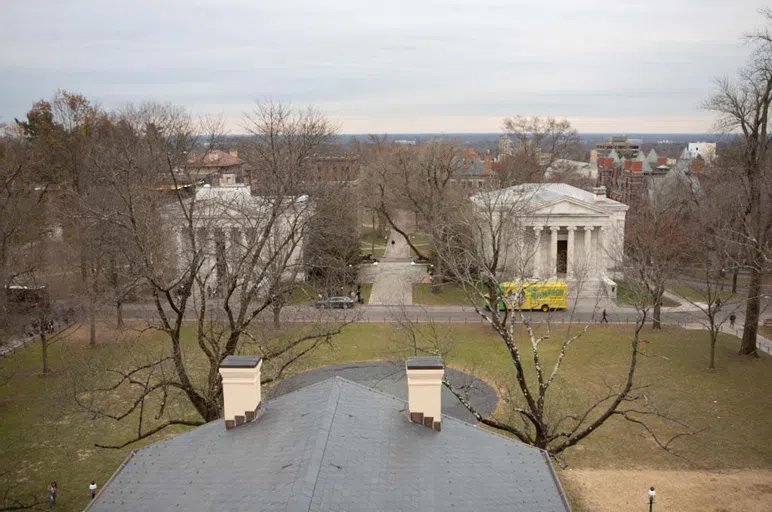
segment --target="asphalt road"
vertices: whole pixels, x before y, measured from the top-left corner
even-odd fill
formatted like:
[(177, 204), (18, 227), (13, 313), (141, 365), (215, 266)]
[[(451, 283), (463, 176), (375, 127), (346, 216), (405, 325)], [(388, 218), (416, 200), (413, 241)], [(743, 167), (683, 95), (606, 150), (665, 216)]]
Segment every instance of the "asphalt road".
[[(485, 323), (471, 306), (426, 306), (412, 305), (402, 306), (366, 305), (357, 307), (353, 310), (318, 310), (310, 306), (289, 306), (284, 309), (281, 316), (283, 322), (309, 322), (324, 319), (344, 319), (357, 322), (373, 323), (392, 322), (398, 314), (414, 322)], [(571, 309), (544, 313), (540, 311), (523, 312), (535, 322), (548, 321), (558, 323), (594, 323), (600, 321), (603, 309), (606, 309), (609, 322), (616, 323), (634, 323), (637, 316), (636, 309), (618, 306), (612, 302), (603, 302), (596, 305), (592, 300)], [(704, 322), (706, 318), (703, 313), (682, 306), (681, 308), (662, 308), (662, 318), (664, 323), (679, 324), (687, 323), (691, 324)], [(157, 312), (152, 304), (126, 304), (124, 308), (124, 319), (157, 319)], [(736, 313), (738, 325), (742, 323), (743, 312), (741, 307)], [(727, 317), (733, 309), (728, 304), (721, 313)], [(272, 318), (270, 312), (265, 312), (261, 319), (269, 322)], [(113, 313), (107, 309), (102, 311), (102, 316), (109, 318)], [(191, 308), (185, 318), (194, 319), (194, 312)], [(218, 308), (210, 306), (209, 311), (217, 312)]]

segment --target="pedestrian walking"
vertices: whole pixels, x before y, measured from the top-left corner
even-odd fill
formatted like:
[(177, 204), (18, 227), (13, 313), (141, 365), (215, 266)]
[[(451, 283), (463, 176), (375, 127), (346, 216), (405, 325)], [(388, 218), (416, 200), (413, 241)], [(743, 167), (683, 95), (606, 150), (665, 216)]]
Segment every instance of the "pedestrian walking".
[(601, 322), (606, 324), (610, 323), (608, 321), (607, 313), (606, 309), (603, 309), (602, 314), (602, 318)]
[(57, 485), (56, 481), (52, 481), (48, 488), (49, 496), (49, 501), (51, 508), (56, 502), (57, 489)]
[(91, 496), (92, 500), (95, 498), (97, 490), (97, 485), (93, 479), (89, 485), (89, 489)]
[(392, 240), (391, 243), (393, 245), (395, 245), (395, 240)]
[(722, 303), (722, 302), (720, 298), (721, 297), (717, 298), (715, 302), (717, 312), (721, 307)]
[(734, 328), (736, 319), (736, 315), (733, 313), (732, 313), (729, 318), (730, 322), (730, 328)]

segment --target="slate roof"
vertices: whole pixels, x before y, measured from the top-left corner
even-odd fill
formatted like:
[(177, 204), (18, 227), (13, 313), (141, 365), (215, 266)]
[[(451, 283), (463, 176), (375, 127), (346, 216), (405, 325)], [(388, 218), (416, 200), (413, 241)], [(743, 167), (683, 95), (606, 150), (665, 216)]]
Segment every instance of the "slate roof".
[(485, 169), (484, 161), (478, 157), (473, 157), (469, 157), (462, 160), (459, 158), (454, 159), (452, 164), (456, 169), (453, 174), (456, 176), (465, 177), (490, 176), (494, 173)]
[(239, 158), (221, 150), (213, 150), (206, 153), (196, 153), (191, 155), (186, 162), (186, 167), (197, 168), (223, 168), (237, 166), (244, 164), (244, 161)]
[(301, 389), (266, 403), (264, 413), (258, 420), (226, 431), (221, 419), (139, 450), (97, 497), (88, 510), (99, 511), (198, 510), (319, 511), (396, 511), (400, 510), (561, 511), (570, 510), (547, 456), (540, 450), (444, 415), (441, 433), (409, 422), (405, 415), (406, 402), (337, 377)]
[(478, 194), (472, 197), (472, 201), (482, 205), (489, 204), (499, 204), (505, 206), (519, 202), (524, 205), (524, 208), (536, 209), (546, 204), (555, 202), (565, 198), (569, 198), (597, 206), (617, 208), (626, 210), (627, 206), (621, 203), (605, 197), (596, 200), (593, 193), (564, 183), (529, 183)]

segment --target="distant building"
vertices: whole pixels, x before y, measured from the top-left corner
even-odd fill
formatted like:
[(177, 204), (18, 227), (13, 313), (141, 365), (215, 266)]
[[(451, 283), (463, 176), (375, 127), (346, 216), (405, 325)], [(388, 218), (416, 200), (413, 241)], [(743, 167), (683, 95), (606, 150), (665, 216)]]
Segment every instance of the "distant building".
[[(188, 201), (196, 204), (192, 220), (200, 250), (203, 257), (201, 276), (206, 276), (213, 289), (221, 290), (227, 285), (229, 276), (239, 265), (244, 256), (244, 251), (257, 246), (263, 236), (262, 230), (267, 228), (271, 231), (268, 237), (272, 244), (284, 244), (284, 250), (269, 246), (265, 249), (266, 253), (286, 251), (287, 264), (284, 279), (291, 280), (302, 280), (304, 276), (300, 265), (305, 241), (304, 230), (291, 227), (304, 224), (313, 213), (311, 199), (305, 195), (294, 197), (263, 197), (252, 195), (249, 188), (243, 184), (216, 186), (205, 185), (196, 189), (195, 193)], [(192, 253), (189, 240), (186, 236), (188, 221), (178, 204), (174, 203), (167, 208), (167, 221), (170, 225), (169, 233), (178, 261), (178, 270), (183, 271), (189, 266)], [(279, 216), (272, 220), (274, 214)]]
[(468, 195), (473, 195), (486, 188), (490, 188), (498, 186), (498, 177), (493, 168), (493, 160), (488, 150), (482, 160), (476, 150), (470, 149), (465, 157), (454, 162), (456, 169), (451, 179), (451, 183)]
[[(503, 271), (504, 275), (518, 275), (539, 280), (566, 280), (570, 290), (574, 290), (586, 297), (607, 296), (616, 298), (616, 258), (624, 245), (625, 223), (628, 206), (608, 198), (602, 186), (590, 192), (562, 183), (531, 183), (480, 193), (471, 198), (473, 205), (486, 213), (490, 207), (500, 214), (511, 215), (515, 212), (520, 216), (521, 234), (512, 236), (512, 248), (502, 253), (507, 254)], [(489, 251), (491, 242), (489, 238), (485, 242)]]
[(218, 150), (213, 150), (205, 153), (194, 153), (190, 155), (185, 164), (185, 172), (193, 183), (203, 181), (215, 187), (229, 185), (243, 184), (247, 175), (245, 162), (238, 157), (238, 151), (233, 150), (229, 152)]
[(507, 136), (501, 136), (499, 139), (499, 159), (503, 155), (514, 155), (514, 144), (512, 140)]
[(689, 142), (687, 149), (692, 158), (700, 157), (706, 162), (710, 163), (716, 156), (716, 143), (702, 142)]
[(337, 156), (315, 156), (312, 160), (312, 165), (316, 179), (328, 182), (334, 182), (351, 183), (355, 182), (359, 179), (360, 167), (358, 156), (348, 155), (339, 155)]
[(596, 163), (599, 157), (608, 157), (612, 151), (618, 155), (627, 158), (631, 157), (641, 151), (642, 139), (629, 139), (625, 136), (610, 136), (607, 141), (597, 143), (595, 147), (591, 152), (590, 157), (590, 163)]
[(663, 180), (670, 182), (675, 174), (686, 176), (697, 176), (705, 170), (705, 160), (699, 155), (694, 157), (688, 148), (684, 148), (678, 160), (659, 156), (653, 148), (646, 156), (642, 150), (622, 156), (612, 149), (607, 156), (598, 157), (597, 161), (598, 171), (598, 186), (605, 187), (610, 198), (627, 204), (631, 204), (660, 189), (656, 184)]
[(598, 178), (598, 169), (596, 164), (566, 159), (557, 159), (546, 169), (544, 177), (548, 182), (554, 178), (564, 176), (568, 174), (576, 177), (590, 179), (594, 181)]

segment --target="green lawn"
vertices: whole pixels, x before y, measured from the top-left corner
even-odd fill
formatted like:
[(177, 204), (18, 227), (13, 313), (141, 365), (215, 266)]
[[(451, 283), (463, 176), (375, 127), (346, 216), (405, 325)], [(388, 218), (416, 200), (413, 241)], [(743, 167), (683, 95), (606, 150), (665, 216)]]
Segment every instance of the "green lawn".
[[(707, 302), (707, 292), (695, 286), (689, 284), (677, 283), (667, 285), (668, 291), (691, 302), (700, 302), (704, 303)], [(732, 298), (731, 285), (728, 290), (718, 294), (722, 301), (725, 301)]]
[[(421, 251), (423, 255), (429, 258), (432, 258), (434, 254), (431, 237), (427, 234), (423, 233), (415, 233), (410, 235), (411, 242)], [(411, 258), (417, 257), (416, 253), (411, 247)]]
[(759, 325), (758, 333), (760, 334), (769, 340), (772, 340), (772, 327), (760, 326)]
[[(628, 305), (635, 305), (640, 303), (641, 297), (645, 297), (646, 291), (644, 286), (639, 284), (620, 280), (621, 281), (617, 281), (617, 302)], [(673, 300), (667, 297), (663, 297), (662, 302), (662, 307), (675, 307), (680, 305), (679, 302)]]
[(377, 233), (372, 227), (364, 225), (360, 239), (360, 253), (363, 255), (370, 254), (379, 259), (385, 255), (386, 247), (386, 237), (380, 236)]
[(363, 255), (371, 254), (377, 258), (381, 258), (385, 256), (386, 249), (386, 245), (378, 245), (372, 246), (368, 243), (363, 242), (360, 246), (360, 254)]
[[(46, 378), (39, 376), (40, 347), (37, 343), (0, 362), (0, 375), (12, 371), (14, 377), (0, 389), (0, 470), (20, 486), (18, 490), (44, 495), (47, 482), (56, 479), (61, 487), (57, 507), (61, 510), (81, 510), (87, 501), (87, 485), (93, 478), (101, 485), (135, 446), (119, 450), (95, 449), (94, 442), (117, 442), (129, 436), (136, 425), (91, 418), (71, 405), (71, 373), (83, 369), (83, 363), (114, 365), (140, 353), (138, 346), (157, 351), (165, 343), (162, 335), (148, 330), (139, 341), (128, 335), (108, 330), (100, 331), (100, 339), (110, 341), (94, 349), (85, 346), (86, 333), (51, 347), (51, 364), (57, 373)], [(719, 370), (707, 372), (708, 333), (669, 327), (657, 332), (646, 327), (642, 333), (644, 354), (640, 359), (637, 384), (650, 386), (641, 391), (650, 404), (703, 432), (674, 442), (679, 453), (705, 469), (772, 468), (772, 445), (766, 440), (772, 430), (772, 415), (767, 413), (772, 406), (772, 358), (750, 359), (736, 356), (737, 339), (721, 334), (717, 348)], [(613, 325), (592, 328), (585, 336), (572, 345), (548, 398), (548, 411), (576, 412), (605, 392), (605, 384), (618, 384), (624, 379), (631, 328)], [(667, 469), (693, 467), (682, 460), (656, 449), (640, 428), (620, 419), (613, 419), (578, 446), (566, 453), (564, 460), (572, 468), (646, 468)], [(454, 347), (446, 360), (450, 367), (472, 369), (502, 391), (513, 382), (512, 364), (502, 342), (484, 325), (438, 324), (439, 334)], [(328, 364), (366, 360), (401, 360), (408, 354), (398, 342), (402, 335), (389, 324), (355, 324), (346, 328), (330, 347), (325, 345), (295, 368), (295, 372)], [(554, 325), (551, 338), (542, 342), (543, 367), (554, 360), (567, 327)], [(184, 345), (185, 357), (192, 368), (199, 368), (201, 359), (196, 353), (191, 330)], [(533, 364), (529, 357), (522, 358), (531, 377)], [(495, 414), (504, 418), (509, 410), (502, 404)], [(172, 435), (182, 429), (155, 436), (148, 443)], [(538, 332), (547, 332), (543, 324)]]
[(432, 285), (428, 283), (418, 283), (413, 285), (413, 303), (419, 305), (471, 305), (463, 289), (458, 285), (454, 283), (447, 283), (440, 286), (440, 292), (435, 294), (432, 290)]

